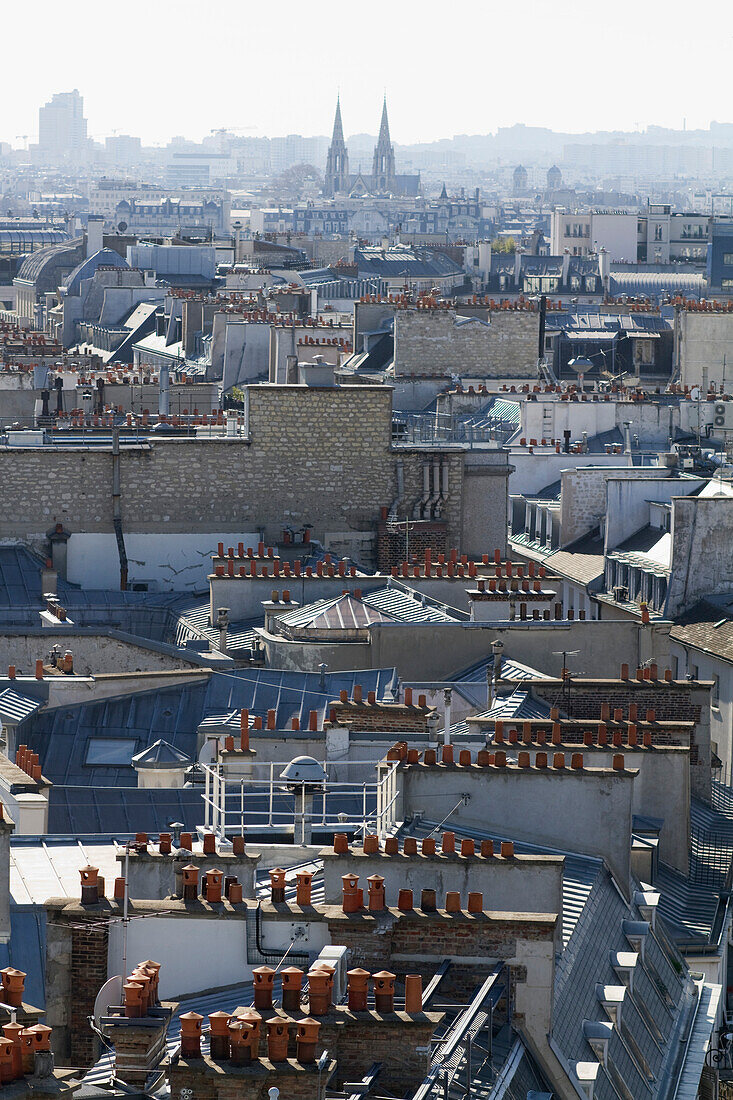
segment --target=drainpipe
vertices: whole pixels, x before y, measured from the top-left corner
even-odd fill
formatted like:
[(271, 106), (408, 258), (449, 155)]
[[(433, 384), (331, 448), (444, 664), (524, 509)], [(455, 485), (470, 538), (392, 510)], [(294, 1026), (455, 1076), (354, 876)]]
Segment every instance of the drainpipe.
[(440, 498), (440, 461), (437, 455), (432, 459), (432, 482), (433, 490), (426, 505), (425, 510), (431, 518), (435, 518), (437, 505)]
[(159, 367), (159, 406), (158, 411), (160, 416), (168, 416), (170, 407), (169, 402), (169, 367), (166, 362)]
[(401, 508), (404, 498), (404, 463), (402, 459), (398, 459), (396, 463), (397, 496), (390, 509), (389, 515), (391, 519), (397, 519), (400, 514)]
[(444, 712), (445, 716), (444, 739), (444, 743), (447, 745), (451, 743), (451, 712), (452, 692), (452, 688), (444, 688)]
[(434, 515), (436, 519), (442, 517), (445, 507), (448, 491), (448, 484), (449, 480), (448, 473), (448, 464), (447, 459), (442, 458), (440, 464), (440, 487), (439, 498), (435, 506)]
[(112, 435), (112, 492), (113, 514), (113, 525), (117, 543), (120, 566), (120, 587), (121, 591), (127, 590), (128, 574), (128, 563), (122, 530), (121, 509), (120, 449), (119, 428), (113, 428)]
[(413, 518), (418, 519), (423, 518), (425, 506), (430, 496), (430, 466), (429, 462), (423, 462), (423, 494), (416, 504), (413, 510)]
[(223, 607), (218, 609), (217, 624), (219, 632), (219, 650), (223, 655), (227, 655), (227, 647), (228, 617), (229, 609)]

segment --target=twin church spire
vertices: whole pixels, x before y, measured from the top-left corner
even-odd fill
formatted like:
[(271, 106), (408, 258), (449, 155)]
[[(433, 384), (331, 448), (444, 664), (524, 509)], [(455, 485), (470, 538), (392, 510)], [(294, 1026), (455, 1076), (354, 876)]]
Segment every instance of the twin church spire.
[(379, 135), (375, 148), (371, 176), (351, 176), (349, 170), (348, 150), (344, 139), (340, 103), (340, 96), (337, 100), (332, 137), (328, 152), (325, 177), (325, 194), (332, 196), (338, 194), (350, 194), (355, 187), (373, 194), (389, 194), (395, 191), (396, 177), (394, 148), (390, 138), (386, 99), (385, 95), (383, 106)]

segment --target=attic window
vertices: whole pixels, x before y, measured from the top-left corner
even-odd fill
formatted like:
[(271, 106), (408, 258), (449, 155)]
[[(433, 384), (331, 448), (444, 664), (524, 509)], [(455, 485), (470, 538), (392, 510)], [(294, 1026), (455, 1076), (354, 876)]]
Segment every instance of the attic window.
[(88, 766), (111, 766), (130, 765), (132, 756), (136, 753), (138, 745), (137, 739), (94, 738), (88, 741), (85, 763)]

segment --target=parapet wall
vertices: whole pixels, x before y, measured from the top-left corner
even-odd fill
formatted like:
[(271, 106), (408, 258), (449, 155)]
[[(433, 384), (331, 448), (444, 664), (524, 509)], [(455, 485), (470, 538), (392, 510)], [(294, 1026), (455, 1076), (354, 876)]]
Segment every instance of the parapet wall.
[(459, 317), (454, 310), (398, 310), (395, 314), (395, 375), (396, 379), (444, 377), (457, 373), (464, 377), (493, 378), (536, 378), (539, 316), (535, 311), (491, 311), (488, 322), (477, 319)]
[[(346, 541), (364, 531), (374, 534), (382, 507), (390, 507), (397, 495), (396, 461), (403, 465), (406, 500), (410, 506), (423, 494), (424, 451), (391, 448), (391, 390), (381, 387), (315, 388), (266, 386), (249, 387), (249, 438), (167, 439), (121, 449), (120, 476), (122, 525), (125, 532), (238, 532), (261, 529), (269, 543), (280, 537), (284, 525), (314, 524), (314, 537)], [(0, 537), (20, 538), (41, 544), (48, 529), (58, 522), (72, 533), (113, 531), (112, 448), (60, 447), (0, 448)], [(447, 454), (449, 490), (445, 499), (443, 517), (452, 546), (463, 543), (463, 452)], [(506, 473), (489, 484), (501, 503), (505, 499)]]
[(487, 759), (468, 764), (419, 762), (400, 764), (398, 784), (401, 791), (400, 813), (404, 819), (419, 812), (426, 820), (438, 822), (450, 814), (452, 826), (459, 831), (476, 831), (511, 836), (517, 840), (603, 857), (623, 890), (628, 890), (634, 778), (639, 771), (626, 768), (621, 754), (612, 769), (589, 767), (580, 753), (578, 762), (553, 759), (553, 766), (518, 766), (508, 761), (503, 750), (495, 754), (493, 763)]

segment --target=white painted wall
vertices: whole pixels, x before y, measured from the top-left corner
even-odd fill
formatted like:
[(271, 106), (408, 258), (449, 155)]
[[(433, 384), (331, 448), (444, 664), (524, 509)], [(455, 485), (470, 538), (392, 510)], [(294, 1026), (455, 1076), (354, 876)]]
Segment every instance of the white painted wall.
[[(247, 961), (246, 922), (240, 919), (220, 920), (151, 916), (146, 918), (132, 921), (128, 924), (127, 973), (140, 961), (151, 958), (162, 964), (160, 974), (160, 999), (175, 998), (195, 992), (252, 980), (252, 965)], [(109, 929), (108, 976), (122, 974), (122, 925), (112, 923)]]
[[(125, 533), (124, 538), (128, 561), (128, 583), (149, 582), (152, 591), (189, 591), (206, 589), (211, 568), (211, 554), (216, 553), (221, 532), (208, 534), (197, 533), (159, 534)], [(67, 545), (68, 549), (67, 579), (86, 588), (119, 588), (119, 557), (114, 533), (72, 533)], [(259, 532), (243, 532), (238, 534), (227, 533), (224, 540), (227, 546), (243, 541), (245, 546), (256, 545), (259, 539)]]

